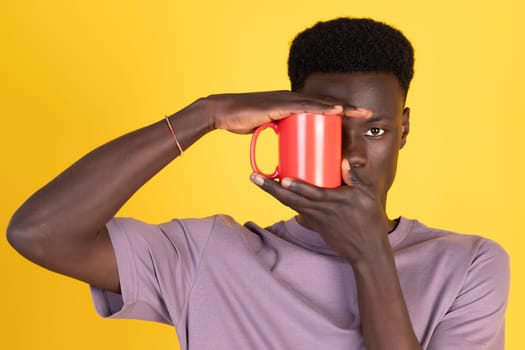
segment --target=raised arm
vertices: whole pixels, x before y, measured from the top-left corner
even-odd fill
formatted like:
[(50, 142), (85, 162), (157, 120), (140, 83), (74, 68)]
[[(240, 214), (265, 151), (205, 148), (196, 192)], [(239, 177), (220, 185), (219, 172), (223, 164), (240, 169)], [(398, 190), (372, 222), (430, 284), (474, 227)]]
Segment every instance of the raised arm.
[[(7, 229), (7, 237), (12, 246), (24, 256), (37, 264), (54, 271), (89, 283), (100, 288), (113, 291), (119, 291), (119, 280), (114, 253), (105, 225), (131, 196), (147, 181), (179, 155), (179, 151), (165, 121), (161, 121), (120, 137), (94, 150), (72, 165), (48, 184), (31, 196), (14, 214)], [(279, 119), (293, 112), (303, 111), (333, 113), (342, 111), (341, 106), (334, 107), (336, 102), (284, 91), (262, 93), (217, 95), (198, 100), (169, 118), (181, 147), (186, 149), (211, 130), (222, 129), (237, 133), (249, 133), (256, 127), (273, 119)]]

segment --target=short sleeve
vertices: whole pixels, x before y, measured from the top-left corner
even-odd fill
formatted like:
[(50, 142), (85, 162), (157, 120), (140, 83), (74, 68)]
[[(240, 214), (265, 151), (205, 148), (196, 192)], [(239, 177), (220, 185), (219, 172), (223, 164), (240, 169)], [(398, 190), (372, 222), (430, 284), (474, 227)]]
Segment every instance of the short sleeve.
[(91, 286), (91, 293), (97, 312), (104, 317), (149, 320), (173, 325), (177, 323), (185, 307), (189, 293), (197, 275), (200, 261), (212, 231), (214, 218), (177, 220), (159, 225), (153, 225), (129, 218), (113, 218), (107, 225), (117, 262), (121, 293), (119, 294), (99, 289)]
[(432, 350), (465, 349), (473, 350), (477, 349), (498, 350), (504, 350), (504, 338), (505, 314), (509, 289), (509, 258), (505, 251), (499, 245), (489, 240), (482, 239), (479, 244), (474, 255), (463, 284), (455, 300), (434, 332), (427, 349)]

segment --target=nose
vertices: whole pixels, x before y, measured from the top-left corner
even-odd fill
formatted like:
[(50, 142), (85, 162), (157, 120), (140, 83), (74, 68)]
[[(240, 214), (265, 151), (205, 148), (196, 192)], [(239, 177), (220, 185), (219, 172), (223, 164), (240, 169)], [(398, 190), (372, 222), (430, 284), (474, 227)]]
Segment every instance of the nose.
[(352, 168), (360, 168), (364, 167), (367, 163), (367, 154), (365, 141), (360, 137), (356, 135), (351, 136), (343, 137), (343, 141), (342, 158), (348, 160)]

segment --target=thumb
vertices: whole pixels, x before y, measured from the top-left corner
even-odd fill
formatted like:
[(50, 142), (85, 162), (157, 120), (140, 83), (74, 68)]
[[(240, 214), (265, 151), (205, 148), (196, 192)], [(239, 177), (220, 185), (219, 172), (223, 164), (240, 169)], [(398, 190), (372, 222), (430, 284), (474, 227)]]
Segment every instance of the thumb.
[(349, 186), (352, 186), (352, 182), (350, 176), (351, 165), (347, 159), (343, 159), (341, 165), (341, 177), (344, 183)]
[[(375, 196), (371, 188), (370, 188), (361, 181), (359, 177), (356, 177), (357, 174), (352, 174), (352, 168), (350, 163), (347, 159), (343, 159), (341, 163), (341, 177), (343, 181), (347, 186), (345, 187), (350, 189), (357, 190), (367, 193), (372, 196)], [(354, 178), (354, 181), (351, 179)]]

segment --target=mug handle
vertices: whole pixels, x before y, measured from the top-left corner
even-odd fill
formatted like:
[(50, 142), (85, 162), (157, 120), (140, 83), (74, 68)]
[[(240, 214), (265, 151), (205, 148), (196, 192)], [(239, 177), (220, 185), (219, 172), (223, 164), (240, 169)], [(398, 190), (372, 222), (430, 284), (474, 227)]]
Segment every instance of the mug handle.
[(250, 158), (251, 166), (253, 171), (262, 175), (268, 178), (273, 179), (277, 178), (279, 175), (279, 166), (277, 166), (272, 174), (268, 174), (261, 171), (258, 167), (256, 161), (256, 145), (258, 137), (261, 131), (269, 127), (273, 129), (276, 134), (278, 134), (278, 128), (277, 123), (273, 122), (269, 122), (258, 127), (253, 134), (250, 145)]

